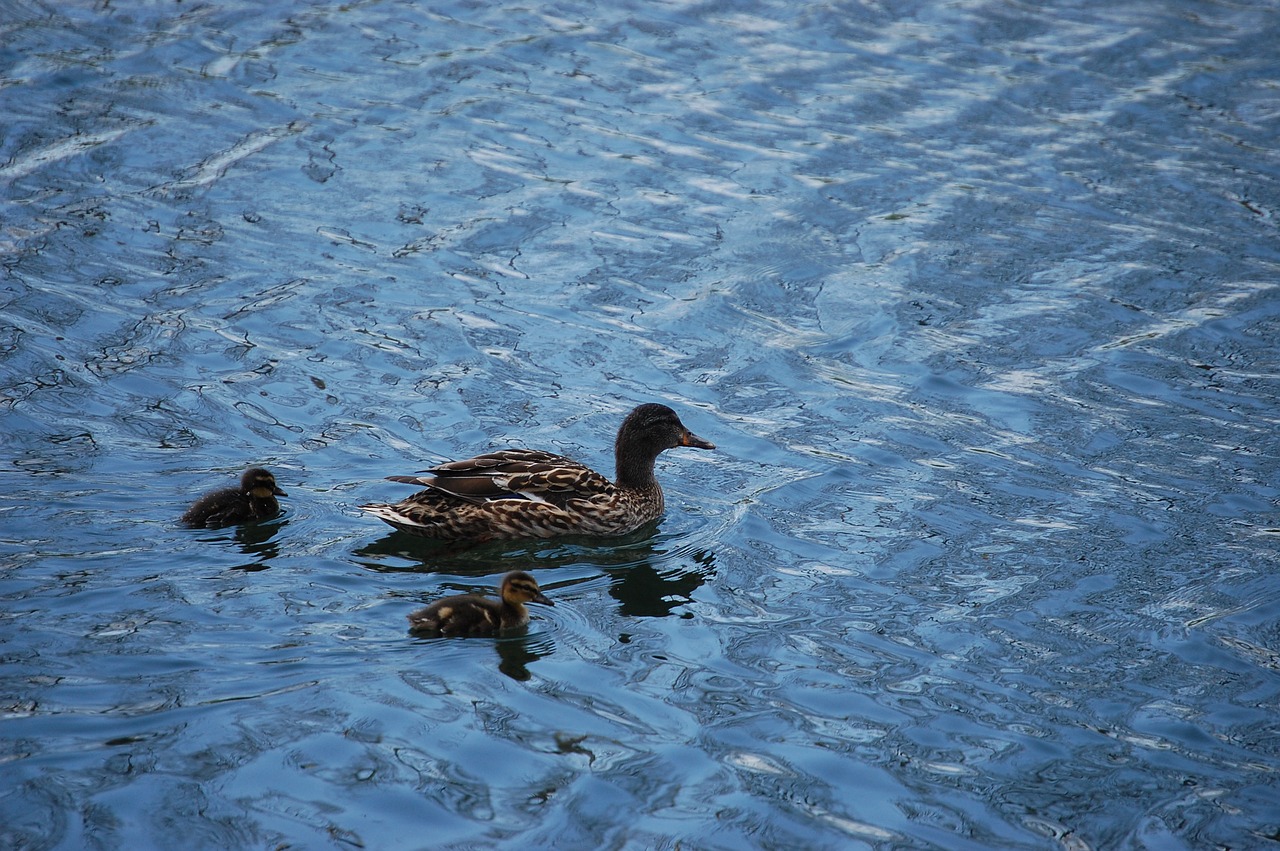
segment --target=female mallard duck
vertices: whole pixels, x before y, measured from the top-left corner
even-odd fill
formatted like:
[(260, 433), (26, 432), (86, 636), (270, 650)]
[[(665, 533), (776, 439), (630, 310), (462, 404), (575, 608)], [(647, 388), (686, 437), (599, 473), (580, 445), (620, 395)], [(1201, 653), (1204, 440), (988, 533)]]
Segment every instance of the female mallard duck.
[(664, 495), (654, 475), (655, 460), (662, 451), (681, 446), (713, 450), (715, 445), (693, 434), (668, 406), (650, 403), (635, 408), (623, 421), (615, 441), (616, 483), (573, 460), (544, 451), (515, 449), (495, 452), (430, 468), (428, 476), (391, 476), (388, 480), (427, 487), (396, 504), (368, 504), (359, 507), (402, 531), (431, 539), (478, 541), (516, 538), (547, 538), (566, 534), (623, 535), (660, 516), (664, 509)]
[(276, 496), (288, 496), (277, 485), (273, 474), (266, 469), (254, 467), (244, 473), (239, 487), (216, 490), (201, 497), (181, 516), (181, 522), (192, 527), (219, 527), (251, 520), (262, 520), (276, 517), (281, 511)]
[(554, 607), (554, 602), (543, 595), (535, 579), (527, 572), (517, 570), (504, 575), (500, 587), (500, 600), (471, 594), (447, 597), (409, 615), (410, 633), (445, 636), (470, 636), (493, 635), (499, 631), (526, 625), (529, 621), (529, 613), (524, 603), (533, 601)]

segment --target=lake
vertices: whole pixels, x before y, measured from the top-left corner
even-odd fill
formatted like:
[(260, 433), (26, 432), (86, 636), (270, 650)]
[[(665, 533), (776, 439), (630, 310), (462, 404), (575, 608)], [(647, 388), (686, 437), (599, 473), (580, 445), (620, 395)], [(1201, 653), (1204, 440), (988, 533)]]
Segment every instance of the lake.
[[(0, 796), (2, 848), (1175, 849), (1280, 847), (1280, 221), (1280, 21), (1274, 2), (633, 2), (46, 2), (0, 0)], [(508, 445), (554, 450), (611, 475), (613, 434), (632, 406), (666, 403), (717, 451), (670, 450), (658, 460), (666, 516), (629, 536), (444, 546), (396, 532), (357, 508), (413, 492), (384, 478)], [(510, 569), (530, 570), (556, 607), (533, 605), (529, 629), (491, 640), (411, 637), (405, 615), (444, 594), (489, 589)], [(268, 466), (288, 495), (277, 520), (193, 532), (176, 520), (201, 492), (232, 485), (249, 465)]]

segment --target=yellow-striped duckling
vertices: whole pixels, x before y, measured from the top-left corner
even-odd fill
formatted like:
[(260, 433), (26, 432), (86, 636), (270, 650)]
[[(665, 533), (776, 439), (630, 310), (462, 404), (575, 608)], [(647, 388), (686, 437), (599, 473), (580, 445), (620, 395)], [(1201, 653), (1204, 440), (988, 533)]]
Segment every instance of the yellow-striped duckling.
[(280, 506), (276, 497), (288, 495), (277, 486), (274, 475), (266, 469), (255, 467), (249, 469), (243, 474), (239, 487), (220, 489), (206, 494), (196, 501), (181, 517), (181, 522), (187, 526), (216, 528), (252, 520), (274, 519), (280, 512)]
[(615, 441), (616, 482), (576, 461), (544, 451), (522, 449), (504, 450), (439, 465), (426, 471), (429, 475), (387, 477), (392, 481), (426, 487), (396, 504), (366, 504), (360, 508), (403, 532), (441, 540), (479, 542), (497, 539), (546, 538), (569, 534), (624, 535), (659, 517), (664, 509), (664, 495), (654, 475), (655, 458), (665, 450), (677, 447), (712, 449), (716, 446), (692, 433), (669, 406), (651, 403), (638, 406), (623, 420)]
[(491, 636), (501, 631), (526, 625), (529, 621), (529, 613), (525, 603), (535, 602), (550, 606), (556, 605), (542, 593), (536, 580), (528, 572), (517, 570), (504, 575), (500, 585), (499, 599), (473, 594), (457, 595), (444, 598), (408, 615), (411, 633), (432, 636)]

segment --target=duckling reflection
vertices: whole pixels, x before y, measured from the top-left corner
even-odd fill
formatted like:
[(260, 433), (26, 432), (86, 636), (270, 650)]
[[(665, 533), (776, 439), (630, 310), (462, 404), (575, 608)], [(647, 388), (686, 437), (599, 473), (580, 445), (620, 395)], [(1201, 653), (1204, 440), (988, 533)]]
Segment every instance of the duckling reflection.
[(543, 595), (535, 579), (528, 572), (517, 570), (504, 575), (499, 590), (499, 599), (470, 594), (447, 597), (408, 615), (411, 633), (419, 635), (452, 637), (457, 636), (492, 636), (502, 631), (527, 625), (530, 618), (526, 603), (533, 602), (554, 606), (554, 602)]
[(554, 642), (546, 635), (533, 636), (518, 634), (495, 641), (495, 648), (499, 657), (499, 671), (512, 679), (523, 682), (532, 678), (527, 665), (553, 653), (555, 648)]
[(280, 506), (276, 496), (288, 496), (277, 485), (273, 474), (266, 469), (254, 467), (247, 470), (242, 476), (239, 487), (225, 488), (207, 493), (195, 502), (180, 518), (180, 522), (192, 528), (215, 528), (241, 523), (246, 521), (272, 519), (280, 514)]

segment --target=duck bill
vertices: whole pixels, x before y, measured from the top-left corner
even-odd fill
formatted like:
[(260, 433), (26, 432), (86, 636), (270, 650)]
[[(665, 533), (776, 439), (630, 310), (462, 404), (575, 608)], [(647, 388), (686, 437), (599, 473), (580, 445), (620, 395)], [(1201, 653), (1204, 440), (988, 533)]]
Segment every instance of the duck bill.
[(549, 606), (555, 606), (555, 603), (544, 595), (540, 593), (538, 595), (532, 598), (532, 601)]
[(681, 439), (680, 446), (711, 450), (716, 448), (715, 444), (701, 438), (687, 430)]

